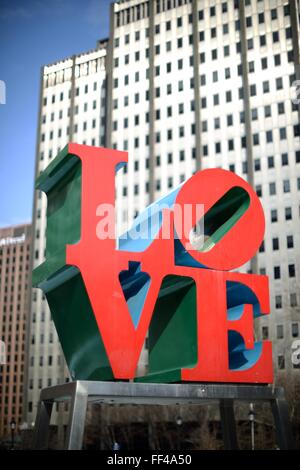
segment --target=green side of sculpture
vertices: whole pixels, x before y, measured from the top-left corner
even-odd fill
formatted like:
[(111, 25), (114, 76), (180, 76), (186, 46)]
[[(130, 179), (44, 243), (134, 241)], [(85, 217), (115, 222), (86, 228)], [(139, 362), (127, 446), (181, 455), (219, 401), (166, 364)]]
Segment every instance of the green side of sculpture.
[(66, 244), (76, 244), (80, 238), (81, 216), (81, 163), (77, 156), (68, 153), (68, 145), (58, 155), (37, 180), (36, 187), (47, 194), (47, 220), (45, 261), (33, 271), (33, 285), (42, 289), (46, 297), (72, 379), (91, 380), (113, 380), (113, 376), (94, 315), (89, 301), (81, 275), (76, 267), (66, 265)]

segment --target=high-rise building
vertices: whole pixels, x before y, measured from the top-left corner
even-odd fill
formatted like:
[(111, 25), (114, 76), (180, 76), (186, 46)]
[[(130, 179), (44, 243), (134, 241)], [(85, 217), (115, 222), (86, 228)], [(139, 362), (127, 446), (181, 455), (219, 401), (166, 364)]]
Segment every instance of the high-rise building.
[(28, 296), (30, 289), (29, 285), (31, 234), (31, 224), (0, 228), (0, 338), (3, 352), (0, 364), (0, 438), (10, 434), (10, 424), (13, 419), (18, 427), (21, 423), (23, 408), (23, 400), (25, 365), (26, 328), (28, 313)]
[[(261, 199), (266, 215), (266, 236), (258, 254), (245, 268), (270, 276), (271, 315), (260, 321), (257, 336), (274, 341), (274, 363), (279, 373), (293, 370), (291, 359), (291, 343), (299, 335), (300, 269), (300, 145), (299, 106), (295, 99), (295, 81), (300, 80), (299, 29), (299, 2), (295, 0), (242, 0), (238, 1), (204, 0), (122, 0), (111, 4), (110, 34), (107, 43), (102, 43), (103, 48), (91, 54), (102, 54), (103, 68), (100, 76), (89, 73), (82, 78), (88, 91), (76, 84), (79, 79), (70, 69), (65, 101), (60, 101), (61, 87), (58, 72), (71, 64), (71, 59), (45, 68), (42, 86), (41, 115), (37, 161), (38, 172), (45, 167), (58, 148), (71, 140), (81, 143), (101, 144), (129, 152), (129, 164), (116, 176), (119, 232), (148, 204), (186, 179), (199, 169), (219, 167), (233, 171), (249, 181)], [(37, 327), (32, 322), (32, 330), (36, 343), (31, 349), (29, 375), (33, 388), (30, 392), (29, 409), (31, 414), (38, 398), (39, 386), (47, 384), (46, 377), (57, 377), (57, 357), (52, 357), (52, 366), (33, 364), (42, 354), (37, 351), (43, 347), (44, 353), (51, 345), (47, 334), (42, 345)], [(86, 134), (74, 131), (75, 122), (90, 123), (92, 119), (91, 100), (100, 100), (99, 87), (102, 83), (106, 99), (102, 114), (105, 124), (100, 122), (94, 135), (89, 127)], [(45, 202), (38, 198), (34, 215), (36, 230), (40, 230), (40, 239), (35, 238), (35, 266), (42, 261), (44, 245)], [(45, 314), (43, 329), (50, 329), (50, 320), (41, 293), (37, 292), (31, 309), (37, 315)], [(65, 132), (58, 137), (61, 128), (60, 115), (67, 112), (69, 106), (71, 111), (65, 122)], [(89, 85), (96, 82), (93, 99)], [(82, 61), (90, 59), (88, 54), (79, 57)], [(76, 100), (81, 103), (76, 114)], [(100, 102), (95, 120), (99, 119)]]

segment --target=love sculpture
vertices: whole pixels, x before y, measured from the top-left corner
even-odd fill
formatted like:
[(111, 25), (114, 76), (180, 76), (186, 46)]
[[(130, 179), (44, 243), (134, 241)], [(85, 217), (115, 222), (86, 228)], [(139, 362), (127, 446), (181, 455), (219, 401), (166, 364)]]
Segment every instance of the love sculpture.
[[(37, 188), (45, 192), (48, 200), (45, 262), (33, 271), (34, 285), (42, 289), (46, 296), (72, 378), (86, 380), (133, 380), (141, 382), (178, 382), (183, 381), (269, 383), (273, 380), (271, 342), (254, 342), (254, 318), (269, 314), (268, 277), (259, 275), (231, 271), (247, 263), (258, 250), (264, 236), (264, 216), (261, 204), (256, 194), (247, 182), (231, 172), (219, 169), (201, 170), (167, 196), (147, 208), (135, 221), (131, 230), (117, 241), (114, 237), (105, 237), (100, 229), (106, 224), (104, 207), (115, 207), (115, 173), (127, 160), (127, 153), (109, 149), (69, 144), (37, 179)], [(136, 371), (147, 333), (148, 337), (149, 361), (147, 375), (136, 377)], [(200, 204), (203, 209), (201, 220), (204, 232), (203, 241), (196, 246), (191, 237), (199, 223), (199, 214), (194, 208)], [(142, 231), (145, 221), (151, 225), (151, 236), (137, 238), (130, 235)], [(184, 210), (186, 206), (192, 208), (188, 219)], [(167, 228), (169, 237), (162, 236)]]

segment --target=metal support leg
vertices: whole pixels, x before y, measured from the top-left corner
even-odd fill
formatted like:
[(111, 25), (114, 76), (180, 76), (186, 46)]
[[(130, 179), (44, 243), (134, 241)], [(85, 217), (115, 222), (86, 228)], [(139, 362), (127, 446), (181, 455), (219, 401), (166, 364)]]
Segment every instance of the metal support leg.
[(238, 449), (238, 444), (236, 432), (236, 426), (234, 414), (233, 401), (232, 399), (220, 399), (220, 414), (222, 426), (223, 433), (224, 449), (229, 450)]
[(67, 436), (66, 441), (66, 449), (71, 450), (81, 450), (82, 446), (86, 416), (88, 395), (86, 390), (78, 381), (76, 384), (76, 388), (72, 397)]
[(53, 405), (53, 401), (45, 401), (41, 399), (38, 406), (37, 415), (35, 426), (34, 440), (34, 444), (35, 449), (43, 450), (47, 448), (48, 442), (50, 423), (51, 416)]
[(278, 398), (271, 401), (271, 405), (274, 419), (276, 434), (276, 438), (278, 446), (282, 450), (294, 449), (295, 447), (291, 426), (289, 418), (288, 404), (284, 398)]

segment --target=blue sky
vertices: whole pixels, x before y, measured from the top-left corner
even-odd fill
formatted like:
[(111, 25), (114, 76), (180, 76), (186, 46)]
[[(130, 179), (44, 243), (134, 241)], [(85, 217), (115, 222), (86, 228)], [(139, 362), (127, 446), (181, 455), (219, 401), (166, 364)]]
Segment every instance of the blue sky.
[(33, 195), (35, 148), (37, 125), (40, 70), (42, 65), (54, 62), (68, 56), (94, 48), (97, 40), (108, 36), (109, 26), (109, 8), (110, 0), (0, 0), (0, 79), (6, 83), (6, 104), (0, 104), (0, 227), (31, 221), (31, 216)]

